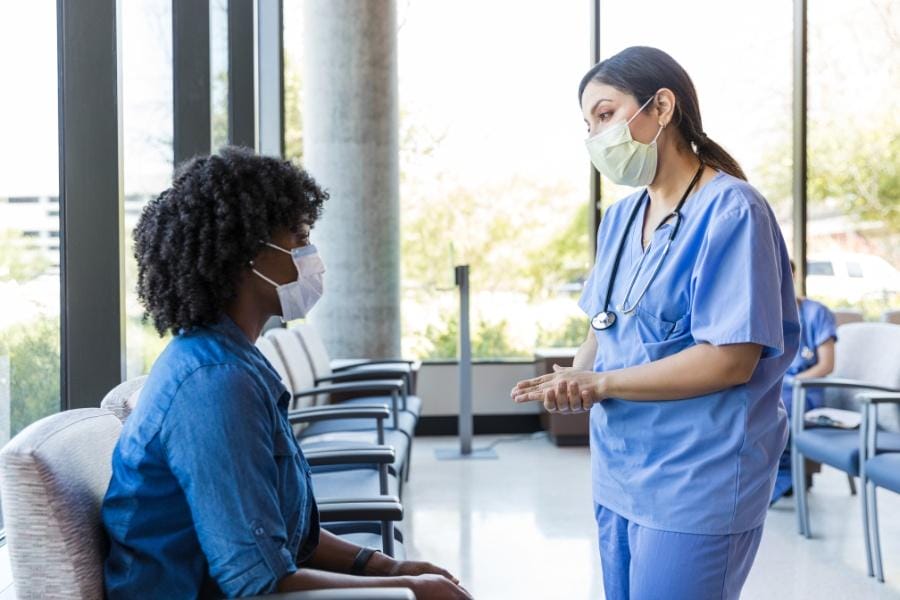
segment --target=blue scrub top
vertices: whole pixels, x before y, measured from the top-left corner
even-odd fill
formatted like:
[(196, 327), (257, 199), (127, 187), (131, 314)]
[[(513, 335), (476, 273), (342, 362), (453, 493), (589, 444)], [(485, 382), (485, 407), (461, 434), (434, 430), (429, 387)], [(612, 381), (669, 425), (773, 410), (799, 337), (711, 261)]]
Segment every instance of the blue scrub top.
[[(617, 311), (642, 253), (641, 228), (646, 201), (630, 231), (625, 232), (626, 221), (643, 194), (643, 189), (609, 207), (599, 229), (596, 262), (578, 304), (590, 318), (602, 309), (611, 268), (623, 234), (628, 235), (610, 304), (619, 319), (611, 329), (595, 332), (598, 342), (594, 371), (620, 369), (659, 360), (702, 342), (718, 345), (751, 342), (765, 347), (749, 383), (710, 394), (676, 401), (629, 401), (612, 398), (593, 406), (590, 417), (593, 489), (595, 502), (643, 526), (682, 533), (722, 535), (743, 532), (763, 524), (779, 459), (787, 441), (788, 425), (780, 394), (782, 377), (798, 349), (800, 327), (787, 250), (773, 212), (761, 194), (745, 181), (720, 172), (684, 202), (682, 225), (657, 276), (632, 315)], [(631, 304), (654, 269), (675, 220), (657, 230), (630, 299)]]
[[(794, 376), (811, 368), (818, 363), (818, 347), (830, 340), (837, 340), (836, 323), (835, 316), (825, 305), (807, 298), (800, 300), (801, 338), (800, 347), (784, 378), (782, 386), (782, 398), (789, 415), (791, 411), (793, 388)], [(822, 406), (824, 398), (824, 390), (820, 388), (809, 388), (806, 394), (806, 410)]]

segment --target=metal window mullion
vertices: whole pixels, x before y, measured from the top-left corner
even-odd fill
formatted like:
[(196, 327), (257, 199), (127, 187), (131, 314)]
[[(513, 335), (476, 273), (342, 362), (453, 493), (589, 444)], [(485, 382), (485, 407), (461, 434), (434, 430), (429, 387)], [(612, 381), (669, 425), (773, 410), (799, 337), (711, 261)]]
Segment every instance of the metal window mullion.
[(256, 148), (256, 138), (255, 75), (254, 71), (255, 53), (254, 35), (255, 21), (254, 0), (228, 0), (228, 90), (229, 98), (228, 121), (229, 127), (228, 138), (230, 144)]
[[(591, 243), (590, 252), (591, 257), (595, 256), (598, 231), (602, 217), (602, 200), (601, 175), (589, 162), (590, 176), (590, 184), (589, 189), (591, 217), (589, 221), (590, 230), (589, 239)], [(591, 38), (590, 42), (591, 50), (590, 63), (591, 67), (601, 60), (600, 36), (601, 10), (601, 0), (591, 0)]]
[(123, 249), (121, 89), (120, 65), (121, 43), (117, 0), (99, 0), (88, 2), (57, 1), (58, 59), (59, 163), (61, 306), (61, 404), (66, 409), (98, 406), (106, 392), (121, 381), (124, 373), (124, 330)]
[(210, 37), (209, 0), (172, 0), (173, 86), (173, 119), (174, 129), (173, 160), (176, 165), (194, 156), (209, 153), (211, 144), (211, 114)]
[(802, 295), (806, 292), (807, 252), (807, 115), (807, 62), (808, 56), (807, 33), (808, 28), (807, 9), (807, 0), (794, 0), (793, 23), (793, 157), (792, 192), (793, 235), (794, 257), (797, 271), (796, 279), (799, 283), (798, 293)]

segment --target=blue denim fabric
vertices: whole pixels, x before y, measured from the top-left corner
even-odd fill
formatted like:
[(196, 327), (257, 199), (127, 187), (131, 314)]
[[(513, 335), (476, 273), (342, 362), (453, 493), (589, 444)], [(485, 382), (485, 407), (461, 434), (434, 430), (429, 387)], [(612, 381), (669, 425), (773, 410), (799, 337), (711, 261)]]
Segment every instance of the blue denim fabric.
[(102, 508), (102, 520), (112, 544), (104, 567), (108, 599), (237, 597), (274, 591), (280, 579), (297, 570), (297, 564), (310, 556), (318, 543), (319, 522), (308, 465), (294, 438), (286, 416), (290, 396), (272, 366), (228, 317), (218, 323), (176, 336), (155, 363), (135, 409), (126, 422), (113, 456), (111, 481)]

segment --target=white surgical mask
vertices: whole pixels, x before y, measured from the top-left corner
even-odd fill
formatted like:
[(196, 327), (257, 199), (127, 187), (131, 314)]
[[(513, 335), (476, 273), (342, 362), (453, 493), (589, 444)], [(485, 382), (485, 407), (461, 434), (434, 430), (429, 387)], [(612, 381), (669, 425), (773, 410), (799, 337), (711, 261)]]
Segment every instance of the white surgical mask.
[(261, 278), (276, 287), (277, 292), (282, 310), (282, 321), (285, 322), (306, 317), (310, 311), (323, 294), (323, 275), (325, 271), (324, 263), (318, 254), (317, 248), (313, 245), (309, 245), (287, 250), (271, 243), (265, 242), (267, 246), (285, 253), (290, 254), (297, 269), (298, 275), (297, 280), (286, 284), (279, 284), (272, 280), (253, 268), (253, 272)]
[(653, 181), (657, 167), (657, 140), (664, 127), (662, 125), (650, 144), (644, 144), (633, 139), (629, 124), (653, 100), (651, 96), (630, 119), (613, 125), (586, 140), (586, 146), (592, 162), (598, 171), (616, 184), (635, 187), (647, 185)]

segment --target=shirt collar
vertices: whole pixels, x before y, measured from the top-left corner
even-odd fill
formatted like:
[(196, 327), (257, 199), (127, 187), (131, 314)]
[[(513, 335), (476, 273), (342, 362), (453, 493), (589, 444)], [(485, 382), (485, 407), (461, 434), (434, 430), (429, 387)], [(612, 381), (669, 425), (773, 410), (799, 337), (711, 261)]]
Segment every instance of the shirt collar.
[(247, 352), (251, 361), (256, 363), (265, 383), (279, 407), (286, 410), (289, 406), (291, 396), (275, 370), (265, 357), (247, 337), (243, 331), (227, 314), (223, 314), (218, 322), (210, 326), (211, 329), (225, 336), (232, 341), (243, 351)]

